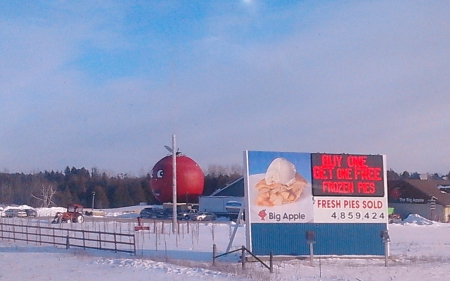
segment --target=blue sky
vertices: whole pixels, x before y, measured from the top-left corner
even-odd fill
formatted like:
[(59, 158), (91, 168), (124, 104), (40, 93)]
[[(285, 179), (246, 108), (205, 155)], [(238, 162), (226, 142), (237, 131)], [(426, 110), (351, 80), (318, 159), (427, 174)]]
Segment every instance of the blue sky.
[(450, 21), (448, 14), (450, 3), (445, 1), (214, 1), (35, 1), (0, 1), (0, 170), (12, 172), (30, 172), (46, 170), (63, 170), (66, 166), (140, 175), (148, 173), (156, 162), (168, 154), (163, 145), (170, 145), (174, 133), (181, 151), (198, 162), (206, 173), (210, 165), (242, 165), (244, 150), (378, 154), (387, 155), (387, 166), (397, 171), (448, 173), (450, 166), (449, 123)]

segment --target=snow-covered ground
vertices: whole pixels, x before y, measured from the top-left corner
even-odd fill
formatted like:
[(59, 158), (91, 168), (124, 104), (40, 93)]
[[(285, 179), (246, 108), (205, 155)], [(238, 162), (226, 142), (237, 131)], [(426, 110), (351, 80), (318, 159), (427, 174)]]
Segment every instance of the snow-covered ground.
[[(366, 281), (397, 280), (407, 281), (418, 280), (447, 280), (450, 275), (450, 224), (438, 223), (426, 220), (418, 216), (410, 216), (400, 224), (389, 224), (389, 231), (391, 239), (390, 248), (390, 257), (386, 268), (384, 258), (377, 259), (333, 258), (315, 259), (313, 267), (308, 259), (294, 259), (274, 262), (274, 273), (270, 274), (268, 270), (257, 263), (248, 263), (243, 271), (236, 255), (225, 259), (220, 259), (216, 266), (212, 266), (212, 244), (216, 244), (222, 253), (226, 248), (235, 225), (230, 222), (223, 222), (218, 224), (206, 223), (197, 224), (190, 229), (189, 234), (175, 235), (166, 230), (155, 236), (150, 233), (141, 232), (136, 235), (138, 242), (138, 252), (136, 256), (89, 250), (56, 248), (52, 246), (41, 246), (4, 240), (0, 242), (0, 280), (106, 280), (110, 281), (123, 280), (285, 280), (362, 280)], [(124, 209), (104, 210), (107, 216), (127, 216), (135, 214), (136, 206)], [(239, 225), (233, 247), (245, 246), (245, 227)], [(39, 210), (40, 215), (51, 216), (55, 209)]]

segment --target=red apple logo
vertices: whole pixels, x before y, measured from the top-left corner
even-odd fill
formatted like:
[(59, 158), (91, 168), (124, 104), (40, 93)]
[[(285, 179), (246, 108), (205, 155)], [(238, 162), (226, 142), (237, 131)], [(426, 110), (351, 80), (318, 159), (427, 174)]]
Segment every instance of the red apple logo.
[(261, 209), (258, 213), (259, 218), (260, 217), (262, 221), (264, 221), (266, 216), (267, 216), (266, 210), (264, 208), (262, 211)]
[(391, 189), (390, 195), (394, 200), (398, 200), (401, 195), (401, 192), (399, 187), (395, 187), (392, 191)]

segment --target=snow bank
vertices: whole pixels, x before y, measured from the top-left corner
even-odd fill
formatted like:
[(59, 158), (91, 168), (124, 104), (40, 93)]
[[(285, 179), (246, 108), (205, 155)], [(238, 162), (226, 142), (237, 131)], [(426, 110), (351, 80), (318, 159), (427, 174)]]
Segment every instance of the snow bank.
[(407, 218), (402, 221), (402, 224), (409, 224), (422, 225), (426, 225), (441, 224), (438, 222), (432, 221), (421, 216), (417, 214), (410, 214)]
[(42, 216), (43, 217), (48, 216), (52, 217), (56, 215), (57, 212), (65, 212), (66, 210), (66, 208), (62, 207), (52, 207), (50, 208), (36, 208), (36, 210), (38, 214), (38, 216)]
[(27, 205), (21, 205), (17, 206), (12, 206), (0, 207), (0, 210), (4, 210), (3, 211), (10, 209), (34, 209), (34, 208)]
[(15, 205), (13, 206), (0, 206), (0, 217), (4, 217), (5, 215), (5, 211), (9, 209), (17, 209), (21, 210), (30, 209), (36, 209), (27, 205)]

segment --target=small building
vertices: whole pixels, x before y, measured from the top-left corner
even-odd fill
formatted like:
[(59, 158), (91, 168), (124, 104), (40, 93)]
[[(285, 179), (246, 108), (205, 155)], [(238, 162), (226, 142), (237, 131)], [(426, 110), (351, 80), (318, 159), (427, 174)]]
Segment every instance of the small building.
[(394, 180), (388, 181), (388, 201), (389, 207), (394, 207), (394, 212), (401, 215), (402, 219), (404, 219), (410, 214), (417, 214), (425, 218), (436, 221), (446, 222), (450, 222), (450, 193), (445, 192), (450, 190), (450, 180), (416, 179), (408, 179), (406, 180)]

